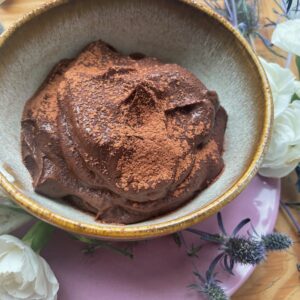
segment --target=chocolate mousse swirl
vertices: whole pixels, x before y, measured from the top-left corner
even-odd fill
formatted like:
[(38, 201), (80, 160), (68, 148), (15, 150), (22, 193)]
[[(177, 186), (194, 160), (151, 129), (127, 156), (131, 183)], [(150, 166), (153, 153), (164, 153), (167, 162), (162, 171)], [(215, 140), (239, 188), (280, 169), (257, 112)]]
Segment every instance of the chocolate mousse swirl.
[(190, 199), (214, 181), (223, 169), (224, 165), (222, 158), (224, 134), (227, 120), (226, 112), (219, 104), (217, 93), (207, 89), (195, 76), (183, 68), (175, 64), (164, 63), (155, 58), (138, 55), (124, 56), (105, 43), (98, 41), (87, 46), (75, 59), (61, 61), (53, 70), (39, 90), (26, 104), (22, 120), (22, 154), (24, 162), (32, 176), (34, 188), (38, 193), (54, 198), (59, 198), (72, 203), (84, 210), (95, 214), (97, 219), (103, 222), (127, 224), (142, 221), (175, 209)]

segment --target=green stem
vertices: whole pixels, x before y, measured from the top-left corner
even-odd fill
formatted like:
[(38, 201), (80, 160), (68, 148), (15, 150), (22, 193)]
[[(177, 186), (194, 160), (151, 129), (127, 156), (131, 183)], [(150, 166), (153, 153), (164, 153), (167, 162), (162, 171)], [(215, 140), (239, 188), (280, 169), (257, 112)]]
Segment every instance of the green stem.
[(0, 209), (9, 209), (19, 213), (27, 214), (22, 208), (18, 206), (11, 203), (6, 203), (8, 204), (0, 204)]
[(53, 231), (54, 231), (54, 227), (46, 223), (41, 221), (37, 221), (25, 235), (22, 240), (32, 248), (35, 252), (39, 253), (47, 243), (49, 240)]

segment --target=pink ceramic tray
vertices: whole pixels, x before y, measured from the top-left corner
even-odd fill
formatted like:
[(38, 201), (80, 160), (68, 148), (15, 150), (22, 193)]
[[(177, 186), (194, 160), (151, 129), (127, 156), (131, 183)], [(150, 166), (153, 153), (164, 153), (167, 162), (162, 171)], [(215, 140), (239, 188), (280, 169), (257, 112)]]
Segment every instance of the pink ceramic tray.
[[(96, 299), (107, 300), (130, 300), (141, 299), (145, 300), (180, 299), (202, 299), (195, 291), (187, 289), (187, 285), (194, 282), (192, 260), (185, 253), (184, 248), (179, 248), (175, 243), (172, 237), (166, 237), (137, 243), (133, 247), (134, 256), (133, 260), (105, 249), (99, 249), (93, 254), (86, 255), (82, 253), (83, 244), (71, 238), (67, 233), (57, 232), (42, 254), (52, 267), (60, 283), (59, 300), (92, 300)], [(223, 209), (222, 214), (226, 229), (230, 232), (240, 220), (250, 217), (258, 233), (262, 234), (272, 232), (278, 212), (280, 189), (280, 181), (265, 179), (257, 176), (243, 193), (230, 204)], [(236, 275), (232, 276), (226, 274), (221, 268), (217, 270), (224, 289), (231, 295), (244, 283), (253, 271), (254, 267), (242, 266), (237, 266), (234, 271)], [(194, 260), (199, 270), (204, 272), (212, 260), (218, 253), (216, 246), (205, 244), (198, 254), (199, 258)], [(216, 215), (194, 227), (211, 232), (218, 232)], [(189, 244), (193, 242), (198, 245), (200, 240), (189, 233), (184, 233)]]

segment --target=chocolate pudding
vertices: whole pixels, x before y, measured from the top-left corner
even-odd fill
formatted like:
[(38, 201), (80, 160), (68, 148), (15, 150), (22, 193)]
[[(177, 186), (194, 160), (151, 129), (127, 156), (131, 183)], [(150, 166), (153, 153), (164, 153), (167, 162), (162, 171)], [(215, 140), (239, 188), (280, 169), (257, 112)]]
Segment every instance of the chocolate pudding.
[(37, 193), (53, 198), (61, 199), (95, 215), (98, 220), (108, 223), (129, 224), (145, 220), (172, 211), (191, 199), (215, 180), (225, 167), (222, 157), (223, 142), (227, 119), (226, 111), (220, 106), (216, 92), (208, 90), (200, 80), (190, 72), (176, 64), (165, 63), (155, 58), (136, 54), (126, 56), (119, 53), (110, 46), (100, 41), (89, 44), (75, 59), (61, 61), (52, 71), (38, 91), (26, 104), (22, 119), (22, 154), (24, 162), (33, 179), (33, 185)]

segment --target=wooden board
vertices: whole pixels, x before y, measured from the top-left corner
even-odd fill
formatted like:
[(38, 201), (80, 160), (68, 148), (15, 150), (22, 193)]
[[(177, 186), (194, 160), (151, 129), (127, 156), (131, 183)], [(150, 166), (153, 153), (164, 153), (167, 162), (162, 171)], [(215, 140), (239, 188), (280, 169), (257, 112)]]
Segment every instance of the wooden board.
[[(295, 242), (294, 246), (290, 251), (282, 253), (273, 253), (269, 255), (268, 260), (257, 268), (254, 273), (242, 288), (236, 294), (232, 299), (236, 300), (293, 300), (300, 299), (300, 274), (297, 270), (296, 264), (300, 261), (300, 250), (299, 237), (283, 212), (281, 210), (276, 226), (276, 231), (285, 232), (292, 236)], [(24, 14), (48, 1), (46, 0), (7, 0), (0, 8), (0, 21), (5, 28), (9, 26)], [(290, 176), (283, 180), (283, 198), (290, 199), (300, 198), (295, 189), (295, 176)], [(274, 18), (273, 12), (274, 2), (270, 0), (261, 0), (261, 22), (263, 23), (266, 17)], [(257, 44), (257, 51), (260, 55), (282, 64), (285, 62), (273, 56), (259, 41)], [(265, 30), (265, 35), (271, 37), (271, 30)], [(298, 220), (300, 220), (298, 213)]]

